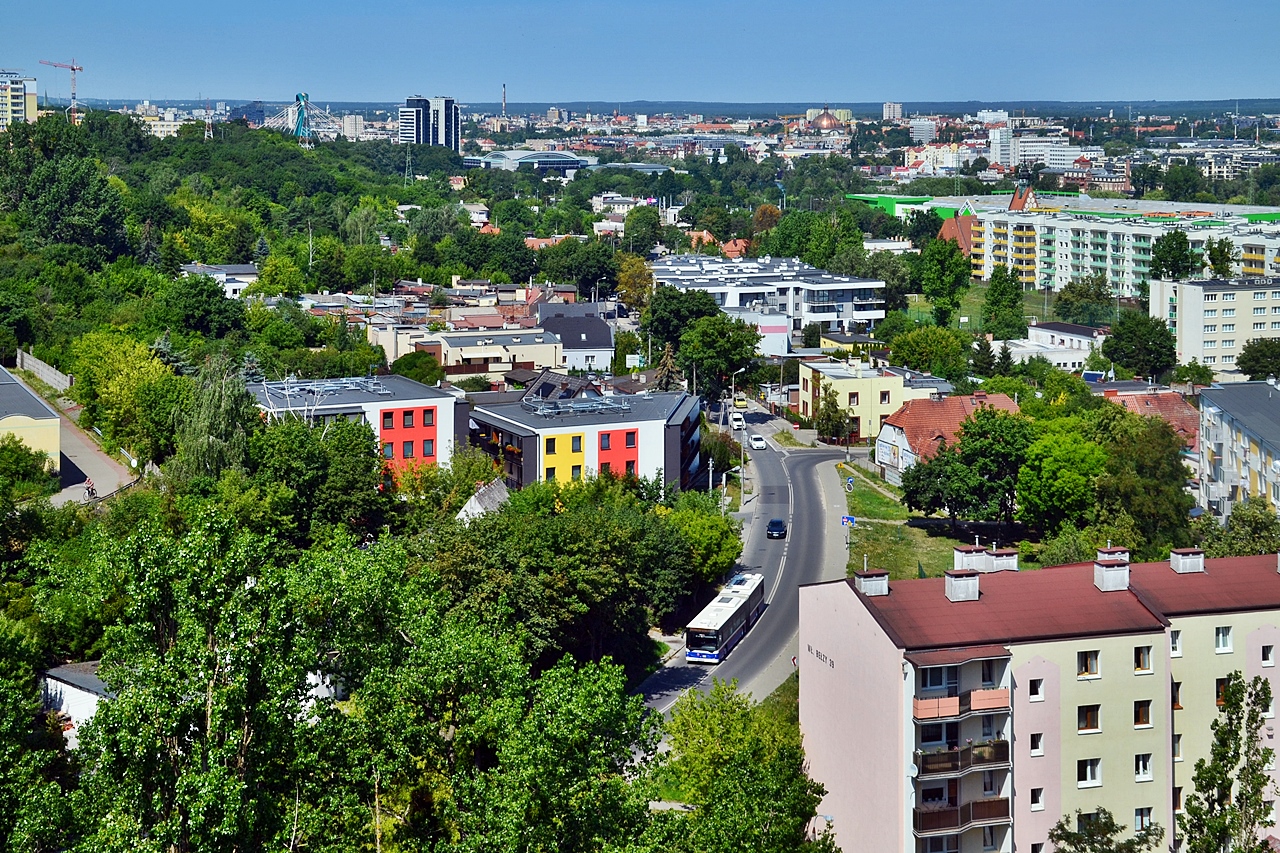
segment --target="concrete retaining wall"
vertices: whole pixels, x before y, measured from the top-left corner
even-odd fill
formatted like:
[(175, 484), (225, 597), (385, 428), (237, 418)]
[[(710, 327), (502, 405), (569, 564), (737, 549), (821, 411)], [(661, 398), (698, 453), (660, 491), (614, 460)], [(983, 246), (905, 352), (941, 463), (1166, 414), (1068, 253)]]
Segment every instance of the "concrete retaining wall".
[(17, 365), (18, 369), (30, 372), (36, 377), (59, 392), (65, 392), (74, 384), (74, 377), (60, 372), (57, 369), (19, 348), (17, 352)]

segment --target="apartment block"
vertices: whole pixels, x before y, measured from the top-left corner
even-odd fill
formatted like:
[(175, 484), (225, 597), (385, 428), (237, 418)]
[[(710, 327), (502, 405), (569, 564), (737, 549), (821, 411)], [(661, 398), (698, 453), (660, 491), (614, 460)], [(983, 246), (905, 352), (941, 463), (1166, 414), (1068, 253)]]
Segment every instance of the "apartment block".
[(892, 102), (884, 102), (882, 106), (882, 120), (898, 120), (902, 119), (903, 113), (903, 107), (902, 103)]
[(830, 815), (838, 840), (847, 847), (913, 853), (1049, 850), (1048, 831), (1062, 816), (1108, 809), (1127, 827), (1160, 824), (1177, 850), (1176, 819), (1198, 758), (1207, 757), (1225, 678), (1232, 672), (1272, 677), (1280, 626), (1280, 556), (1208, 559), (1197, 549), (1174, 550), (1167, 562), (1131, 564), (1125, 548), (1100, 549), (1092, 562), (1019, 573), (1016, 552), (968, 546), (955, 549), (954, 567), (944, 578), (889, 582), (887, 572), (872, 569), (847, 580), (802, 587), (800, 599), (800, 716), (812, 776), (829, 792), (818, 811)]
[(835, 392), (840, 407), (849, 418), (848, 435), (855, 441), (876, 437), (885, 421), (908, 400), (941, 398), (953, 392), (953, 386), (942, 379), (905, 368), (877, 367), (859, 361), (801, 362), (799, 366), (800, 400), (800, 415), (812, 418), (818, 410), (824, 390), (829, 387)]
[(37, 97), (37, 82), (35, 78), (28, 78), (11, 71), (0, 70), (0, 132), (4, 131), (11, 124), (36, 121), (38, 108)]
[(1269, 381), (1237, 382), (1205, 389), (1201, 392), (1198, 452), (1201, 478), (1198, 502), (1201, 507), (1225, 523), (1237, 503), (1250, 497), (1264, 499), (1274, 507), (1280, 507), (1280, 389)]
[(1260, 241), (1249, 245), (1243, 261), (1257, 277), (1225, 280), (1152, 281), (1149, 285), (1149, 311), (1152, 316), (1165, 320), (1175, 336), (1178, 361), (1187, 364), (1193, 359), (1212, 368), (1217, 381), (1235, 382), (1246, 378), (1235, 367), (1236, 360), (1245, 344), (1254, 339), (1280, 337), (1280, 277), (1261, 277), (1264, 253), (1272, 257), (1272, 268), (1280, 268), (1280, 237), (1275, 248), (1262, 245)]

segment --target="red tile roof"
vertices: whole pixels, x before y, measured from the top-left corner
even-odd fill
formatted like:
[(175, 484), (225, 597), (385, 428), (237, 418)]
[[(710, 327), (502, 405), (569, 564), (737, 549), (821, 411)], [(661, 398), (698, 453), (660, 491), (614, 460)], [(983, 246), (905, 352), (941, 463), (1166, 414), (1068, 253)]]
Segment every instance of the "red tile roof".
[(1157, 417), (1167, 422), (1183, 439), (1188, 448), (1194, 452), (1198, 450), (1199, 411), (1176, 392), (1160, 393), (1119, 394), (1113, 395), (1104, 393), (1107, 399), (1138, 415)]
[(1012, 195), (1008, 209), (1010, 211), (1022, 211), (1035, 206), (1035, 194), (1033, 189), (1029, 185), (1017, 187)]
[[(905, 650), (925, 650), (1055, 640), (1075, 637), (1163, 632), (1166, 622), (1131, 591), (1102, 592), (1095, 586), (1092, 562), (1028, 572), (999, 572), (979, 575), (980, 596), (976, 601), (952, 602), (945, 596), (945, 579), (937, 578), (891, 582), (888, 596), (864, 596), (854, 591), (893, 642)], [(1167, 564), (1162, 564), (1170, 576), (1174, 574)]]
[(985, 645), (914, 652), (908, 653), (905, 657), (918, 667), (927, 667), (962, 664), (978, 660), (1010, 658), (1012, 653), (1003, 645)]
[(972, 237), (972, 228), (978, 218), (974, 215), (958, 215), (944, 221), (938, 235), (938, 239), (949, 239), (955, 241), (966, 256), (971, 254), (973, 242)]
[(940, 441), (945, 438), (948, 444), (953, 444), (963, 421), (984, 405), (1008, 412), (1019, 412), (1019, 406), (1005, 394), (985, 394), (979, 392), (972, 395), (956, 395), (939, 400), (921, 399), (907, 401), (884, 422), (902, 429), (913, 452), (921, 459), (928, 459), (936, 453)]
[(1131, 586), (1153, 607), (1168, 617), (1212, 613), (1280, 609), (1280, 557), (1274, 554), (1269, 555), (1205, 559), (1205, 572), (1176, 573), (1167, 562), (1135, 564), (1130, 567)]
[(722, 254), (726, 257), (733, 258), (737, 258), (746, 254), (750, 249), (750, 241), (742, 238), (738, 238), (727, 241), (721, 248)]

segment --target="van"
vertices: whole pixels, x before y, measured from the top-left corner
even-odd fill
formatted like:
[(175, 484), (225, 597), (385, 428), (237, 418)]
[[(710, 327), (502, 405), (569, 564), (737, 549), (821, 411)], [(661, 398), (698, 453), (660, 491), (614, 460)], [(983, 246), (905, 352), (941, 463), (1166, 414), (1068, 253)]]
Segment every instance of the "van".
[(730, 415), (730, 425), (732, 430), (741, 430), (745, 429), (745, 419), (742, 413), (734, 411)]

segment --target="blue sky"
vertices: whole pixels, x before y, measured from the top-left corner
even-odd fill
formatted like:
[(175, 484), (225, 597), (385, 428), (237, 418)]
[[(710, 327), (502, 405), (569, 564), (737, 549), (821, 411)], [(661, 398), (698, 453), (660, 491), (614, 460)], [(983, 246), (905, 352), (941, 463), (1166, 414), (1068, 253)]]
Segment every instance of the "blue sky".
[(1117, 100), (1275, 97), (1279, 61), (1274, 46), (1280, 15), (1277, 0), (1119, 0), (1087, 7), (1036, 0), (798, 0), (604, 0), (453, 2), (386, 0), (217, 0), (211, 3), (150, 0), (18, 0), (9, 7), (0, 37), (0, 67), (21, 68), (41, 78), (41, 89), (65, 97), (69, 90), (67, 73), (37, 64), (40, 59), (75, 60), (87, 68), (80, 78), (81, 98), (187, 98), (291, 100), (294, 92), (306, 89), (315, 101), (396, 101), (411, 93), (454, 95), (464, 102), (497, 101), (504, 81), (511, 101), (638, 100), (873, 102), (884, 100)]

